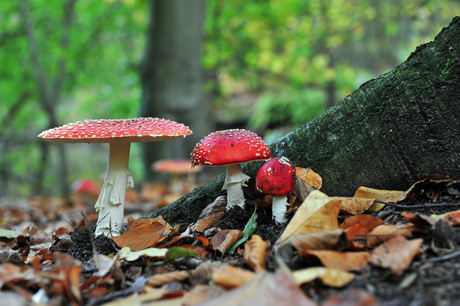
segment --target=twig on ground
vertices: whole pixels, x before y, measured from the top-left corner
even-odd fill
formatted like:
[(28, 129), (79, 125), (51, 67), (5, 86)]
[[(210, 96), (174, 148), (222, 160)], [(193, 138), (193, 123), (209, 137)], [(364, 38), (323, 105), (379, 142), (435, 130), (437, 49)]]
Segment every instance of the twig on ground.
[(440, 207), (459, 206), (460, 206), (460, 202), (456, 202), (450, 203), (451, 202), (437, 203), (427, 203), (415, 205), (409, 205), (393, 203), (383, 201), (379, 200), (376, 200), (377, 203), (385, 204), (399, 208), (425, 208)]
[(422, 261), (422, 263), (437, 262), (442, 261), (449, 260), (456, 257), (460, 256), (460, 250), (438, 257), (436, 257), (428, 259)]

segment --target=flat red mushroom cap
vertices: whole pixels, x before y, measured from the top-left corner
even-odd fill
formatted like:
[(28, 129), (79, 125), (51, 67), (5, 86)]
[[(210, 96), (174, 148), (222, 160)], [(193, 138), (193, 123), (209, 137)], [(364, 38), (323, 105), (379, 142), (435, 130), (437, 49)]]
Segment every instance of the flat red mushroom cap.
[(37, 135), (47, 141), (65, 143), (71, 143), (75, 142), (82, 143), (98, 142), (100, 143), (123, 142), (141, 142), (158, 141), (183, 137), (192, 134), (192, 131), (185, 125), (169, 120), (157, 118), (136, 118), (134, 119), (109, 119), (89, 120), (73, 123), (69, 123), (43, 132)]
[(198, 166), (197, 166), (193, 168), (190, 166), (190, 161), (188, 160), (172, 160), (166, 159), (168, 160), (160, 160), (153, 163), (151, 168), (155, 171), (176, 174), (198, 172), (202, 169)]
[(293, 192), (296, 180), (296, 173), (295, 168), (291, 161), (285, 157), (277, 157), (271, 159), (265, 163), (260, 169), (256, 177), (256, 186), (263, 192), (270, 195), (277, 196), (285, 196)]
[(263, 140), (263, 139), (253, 132), (242, 129), (229, 129), (231, 130), (218, 131), (210, 134), (200, 141), (195, 147), (191, 154), (191, 160), (192, 166), (198, 165), (211, 166), (218, 166), (236, 164), (256, 160), (266, 160), (271, 157), (271, 153), (267, 145)]

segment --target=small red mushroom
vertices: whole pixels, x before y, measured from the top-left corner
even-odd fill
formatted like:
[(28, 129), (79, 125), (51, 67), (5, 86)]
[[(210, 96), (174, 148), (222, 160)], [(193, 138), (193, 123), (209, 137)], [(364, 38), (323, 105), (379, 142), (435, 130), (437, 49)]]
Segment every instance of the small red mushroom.
[(130, 188), (134, 186), (133, 178), (128, 168), (130, 148), (131, 142), (140, 142), (159, 141), (184, 137), (193, 133), (187, 126), (170, 120), (155, 118), (138, 118), (134, 119), (111, 119), (89, 120), (63, 125), (43, 132), (37, 135), (47, 141), (62, 143), (110, 143), (109, 159), (103, 187), (95, 206), (96, 211), (100, 212), (95, 235), (120, 236), (123, 230), (124, 208), (126, 188)]
[(285, 223), (287, 220), (285, 216), (286, 208), (288, 204), (287, 197), (293, 191), (296, 180), (296, 171), (294, 166), (290, 160), (285, 157), (277, 157), (269, 160), (260, 168), (256, 178), (256, 185), (259, 190), (266, 194), (273, 196), (272, 211), (273, 219), (279, 223)]
[(170, 184), (170, 190), (177, 193), (182, 193), (183, 189), (183, 185), (180, 179), (180, 174), (188, 174), (188, 178), (189, 188), (195, 184), (195, 179), (194, 175), (201, 170), (201, 166), (191, 167), (189, 160), (182, 160), (166, 159), (157, 161), (152, 164), (151, 169), (155, 171), (160, 172), (172, 174), (172, 178)]
[(227, 189), (227, 209), (231, 209), (236, 205), (244, 209), (244, 196), (242, 187), (249, 178), (241, 169), (240, 163), (258, 160), (266, 160), (271, 157), (271, 153), (267, 145), (262, 138), (253, 132), (242, 129), (232, 129), (228, 130), (218, 131), (208, 135), (197, 144), (191, 154), (191, 160), (192, 166), (198, 165), (207, 166), (226, 166), (226, 176), (223, 189)]

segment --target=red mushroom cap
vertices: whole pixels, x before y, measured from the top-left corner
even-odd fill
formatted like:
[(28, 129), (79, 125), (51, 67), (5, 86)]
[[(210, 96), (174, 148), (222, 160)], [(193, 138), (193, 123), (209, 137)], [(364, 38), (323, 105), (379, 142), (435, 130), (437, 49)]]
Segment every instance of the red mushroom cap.
[(53, 142), (68, 143), (74, 142), (83, 143), (97, 142), (101, 143), (122, 142), (139, 142), (158, 141), (183, 137), (193, 133), (187, 126), (170, 120), (155, 118), (137, 118), (135, 119), (110, 119), (88, 120), (74, 123), (70, 123), (51, 129), (42, 132), (38, 136), (45, 140)]
[(257, 160), (265, 160), (271, 158), (271, 153), (267, 145), (263, 140), (263, 139), (253, 132), (242, 129), (232, 129), (230, 130), (218, 131), (210, 134), (200, 141), (195, 147), (191, 154), (191, 158), (192, 166), (198, 165), (211, 166), (217, 166), (235, 164)]
[(295, 185), (296, 179), (296, 173), (295, 168), (291, 161), (285, 157), (275, 157), (266, 162), (260, 169), (256, 177), (256, 186), (263, 192), (270, 195), (277, 196), (284, 196), (290, 194), (293, 190)]
[(163, 172), (175, 174), (187, 173), (196, 172), (200, 171), (202, 169), (198, 166), (197, 166), (193, 168), (190, 166), (190, 161), (188, 160), (161, 160), (154, 162), (152, 165), (152, 170), (158, 171), (159, 172)]
[(101, 191), (101, 188), (94, 180), (85, 178), (86, 179), (80, 179), (74, 182), (71, 187), (72, 191), (76, 193), (80, 193), (87, 194), (95, 196), (99, 195)]

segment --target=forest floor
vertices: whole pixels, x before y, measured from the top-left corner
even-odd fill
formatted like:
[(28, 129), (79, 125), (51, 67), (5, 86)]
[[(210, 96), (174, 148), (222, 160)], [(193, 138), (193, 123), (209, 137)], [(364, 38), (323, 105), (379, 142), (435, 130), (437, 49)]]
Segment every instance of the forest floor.
[[(259, 206), (254, 214), (254, 205), (225, 211), (225, 198), (216, 199), (194, 224), (170, 225), (162, 219), (138, 219), (155, 208), (173, 201), (179, 195), (168, 193), (167, 186), (150, 185), (140, 193), (127, 193), (126, 216), (131, 216), (126, 233), (118, 238), (94, 237), (93, 232), (98, 215), (93, 208), (94, 198), (78, 195), (65, 199), (58, 198), (4, 199), (0, 203), (0, 304), (13, 303), (17, 306), (35, 304), (54, 305), (235, 305), (460, 305), (460, 236), (459, 232), (460, 214), (460, 181), (440, 176), (415, 182), (410, 190), (400, 192), (367, 190), (360, 200), (347, 198), (334, 200), (317, 191), (313, 192), (300, 188), (291, 199), (288, 224), (278, 225), (271, 220), (270, 198), (257, 195), (253, 199)], [(253, 234), (246, 227), (249, 221), (257, 224)], [(305, 202), (310, 202), (310, 208), (305, 210)], [(305, 183), (309, 179), (303, 178), (298, 184)]]

